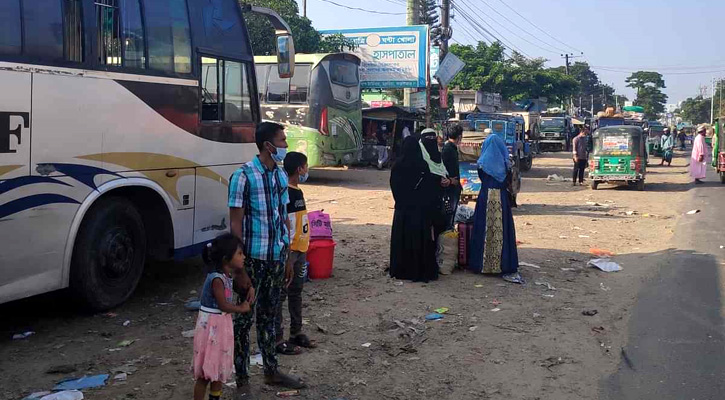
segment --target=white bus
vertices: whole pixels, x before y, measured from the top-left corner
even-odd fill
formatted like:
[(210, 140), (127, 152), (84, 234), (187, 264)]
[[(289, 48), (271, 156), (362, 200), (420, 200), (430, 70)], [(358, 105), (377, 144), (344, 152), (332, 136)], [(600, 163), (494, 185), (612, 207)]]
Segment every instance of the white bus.
[(1, 0), (0, 13), (0, 303), (67, 287), (90, 308), (100, 310), (118, 305), (128, 298), (138, 283), (147, 259), (181, 258), (197, 253), (204, 244), (228, 228), (227, 183), (232, 172), (255, 155), (254, 132), (260, 116), (252, 49), (242, 14), (247, 11), (264, 13), (276, 29), (282, 70), (291, 76), (294, 68), (284, 61), (295, 55), (287, 24), (270, 10), (241, 6), (234, 0)]

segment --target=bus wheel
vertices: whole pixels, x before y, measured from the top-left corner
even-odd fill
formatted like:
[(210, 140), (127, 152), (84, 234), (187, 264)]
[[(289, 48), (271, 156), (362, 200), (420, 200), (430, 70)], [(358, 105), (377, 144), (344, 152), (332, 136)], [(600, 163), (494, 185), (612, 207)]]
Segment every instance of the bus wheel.
[(640, 179), (642, 180), (637, 181), (636, 185), (636, 189), (639, 191), (644, 191), (645, 189), (645, 183), (644, 179)]
[(144, 267), (146, 248), (146, 236), (141, 216), (132, 203), (126, 199), (113, 197), (100, 202), (92, 207), (82, 224), (75, 243), (71, 266), (70, 284), (72, 290), (78, 299), (91, 310), (100, 311), (115, 307), (128, 299), (140, 280)]
[(721, 184), (725, 184), (725, 169), (724, 171), (720, 171), (719, 173), (720, 179)]

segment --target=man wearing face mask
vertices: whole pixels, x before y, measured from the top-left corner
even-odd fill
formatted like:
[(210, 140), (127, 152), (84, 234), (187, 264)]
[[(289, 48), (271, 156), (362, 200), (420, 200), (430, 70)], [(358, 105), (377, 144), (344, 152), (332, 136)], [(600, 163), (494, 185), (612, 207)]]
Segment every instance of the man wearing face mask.
[[(290, 240), (289, 236), (290, 228), (287, 209), (289, 199), (287, 174), (277, 164), (285, 159), (288, 147), (283, 126), (273, 122), (262, 122), (257, 128), (254, 138), (260, 153), (254, 159), (240, 167), (230, 178), (228, 205), (230, 209), (230, 220), (231, 232), (241, 239), (246, 260), (243, 271), (235, 271), (235, 290), (240, 296), (240, 301), (247, 299), (250, 303), (255, 302), (258, 347), (262, 354), (264, 369), (265, 384), (298, 389), (306, 386), (299, 378), (284, 374), (278, 370), (276, 346), (275, 321), (282, 290), (292, 281), (293, 273), (291, 266), (286, 263), (289, 256)], [(236, 380), (238, 395), (244, 396), (250, 393), (249, 382), (249, 369), (250, 347), (249, 332), (254, 321), (253, 313), (234, 315), (235, 357)]]

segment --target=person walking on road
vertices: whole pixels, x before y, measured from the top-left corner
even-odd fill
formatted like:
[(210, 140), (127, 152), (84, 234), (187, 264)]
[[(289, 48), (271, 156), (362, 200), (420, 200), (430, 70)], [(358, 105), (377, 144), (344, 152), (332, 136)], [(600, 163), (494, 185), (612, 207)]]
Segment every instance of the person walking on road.
[(687, 135), (686, 134), (684, 130), (685, 129), (681, 129), (676, 135), (680, 143), (680, 150), (686, 150), (686, 146), (685, 143)]
[[(292, 265), (286, 264), (290, 245), (287, 206), (289, 202), (288, 176), (277, 164), (284, 160), (288, 147), (283, 126), (273, 122), (263, 122), (256, 128), (255, 141), (260, 153), (232, 174), (229, 184), (228, 206), (230, 210), (231, 233), (241, 239), (246, 259), (241, 273), (235, 275), (235, 288), (240, 298), (255, 302), (257, 335), (257, 342), (263, 358), (264, 382), (269, 385), (281, 386), (298, 389), (306, 386), (299, 378), (281, 373), (278, 369), (276, 346), (275, 321), (282, 288), (290, 282), (293, 275)], [(250, 343), (249, 332), (254, 321), (254, 313), (236, 315), (234, 319), (234, 332), (235, 342), (234, 351), (237, 391), (241, 397), (249, 394)]]
[(664, 165), (666, 161), (669, 167), (672, 161), (674, 144), (674, 139), (670, 132), (669, 128), (665, 128), (663, 134), (661, 138), (661, 143), (662, 159), (660, 165)]
[(584, 177), (584, 173), (587, 166), (589, 150), (589, 142), (587, 136), (587, 131), (584, 127), (580, 132), (580, 134), (573, 139), (572, 147), (573, 149), (573, 158), (574, 166), (572, 175), (573, 179), (573, 183), (572, 186), (576, 186), (578, 181), (579, 185), (583, 185)]
[(462, 140), (463, 128), (457, 124), (450, 127), (448, 131), (448, 141), (443, 145), (442, 156), (442, 161), (448, 173), (451, 183), (449, 187), (445, 189), (445, 195), (449, 197), (450, 203), (450, 209), (445, 211), (453, 211), (446, 215), (446, 225), (445, 229), (449, 230), (453, 229), (455, 218), (456, 210), (458, 206), (462, 189), (460, 179), (459, 157), (458, 146)]
[(691, 155), (690, 167), (689, 171), (692, 178), (694, 178), (696, 184), (703, 184), (702, 179), (706, 178), (706, 173), (707, 163), (706, 159), (707, 153), (705, 140), (706, 126), (700, 126), (697, 130), (697, 134), (693, 141), (693, 147)]
[(481, 188), (476, 205), (473, 228), (470, 245), (469, 268), (474, 272), (488, 274), (500, 274), (503, 279), (511, 282), (522, 283), (522, 279), (518, 273), (518, 256), (514, 221), (512, 211), (512, 199), (508, 190), (511, 173), (511, 166), (508, 149), (499, 135), (489, 134), (482, 146), (481, 155), (478, 160), (478, 173), (481, 180)]

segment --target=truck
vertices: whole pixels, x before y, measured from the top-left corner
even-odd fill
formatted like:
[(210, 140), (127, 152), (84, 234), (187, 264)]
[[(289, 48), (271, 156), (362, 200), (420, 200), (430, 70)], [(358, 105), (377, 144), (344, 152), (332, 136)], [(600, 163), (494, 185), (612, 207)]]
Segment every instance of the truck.
[(558, 151), (565, 151), (569, 146), (569, 140), (572, 129), (571, 117), (553, 116), (542, 116), (540, 122), (540, 127), (541, 131), (539, 141), (539, 147), (541, 151), (549, 150)]

